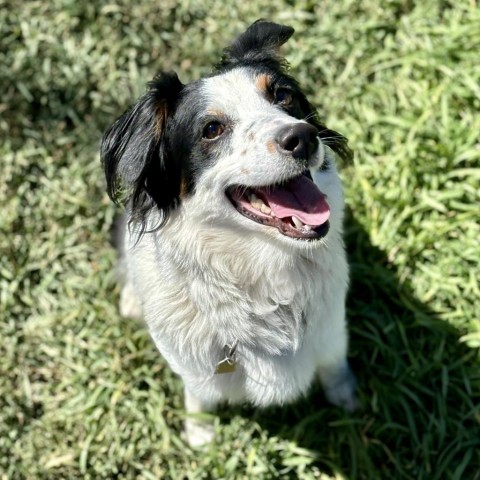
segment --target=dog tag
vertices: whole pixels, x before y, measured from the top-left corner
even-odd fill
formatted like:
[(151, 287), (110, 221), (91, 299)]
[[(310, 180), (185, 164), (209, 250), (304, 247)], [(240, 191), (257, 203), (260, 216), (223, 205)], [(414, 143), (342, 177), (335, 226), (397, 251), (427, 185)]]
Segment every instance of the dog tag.
[(220, 374), (233, 373), (236, 369), (236, 363), (234, 362), (229, 361), (228, 359), (225, 359), (217, 363), (215, 371), (215, 374)]
[(236, 369), (236, 351), (238, 340), (231, 346), (227, 344), (224, 348), (224, 352), (225, 358), (216, 364), (215, 374), (220, 374), (233, 373)]

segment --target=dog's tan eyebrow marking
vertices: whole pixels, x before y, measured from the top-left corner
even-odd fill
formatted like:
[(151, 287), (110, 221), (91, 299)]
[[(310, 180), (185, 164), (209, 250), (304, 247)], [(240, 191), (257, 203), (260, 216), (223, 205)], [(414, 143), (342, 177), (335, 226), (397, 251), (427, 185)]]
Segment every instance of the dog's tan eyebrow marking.
[(225, 112), (221, 111), (222, 110), (212, 109), (207, 109), (207, 114), (212, 116), (219, 117), (223, 117), (225, 116)]
[(262, 92), (266, 94), (270, 93), (269, 92), (269, 88), (271, 84), (271, 79), (270, 75), (266, 74), (261, 74), (256, 78), (255, 83), (257, 88)]

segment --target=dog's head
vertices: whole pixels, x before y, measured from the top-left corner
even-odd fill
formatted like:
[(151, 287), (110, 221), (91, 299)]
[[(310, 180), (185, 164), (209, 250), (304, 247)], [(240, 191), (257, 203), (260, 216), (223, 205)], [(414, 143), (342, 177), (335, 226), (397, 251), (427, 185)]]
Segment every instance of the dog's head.
[[(324, 237), (336, 216), (341, 216), (341, 192), (331, 150), (343, 157), (349, 156), (350, 152), (343, 136), (326, 128), (318, 119), (316, 112), (292, 77), (286, 73), (285, 63), (278, 50), (293, 34), (293, 28), (264, 21), (256, 21), (226, 50), (213, 75), (183, 86), (175, 73), (162, 73), (150, 81), (147, 93), (108, 129), (102, 143), (102, 153), (110, 197), (128, 203), (132, 221), (144, 226), (153, 211), (161, 226), (178, 218), (236, 230), (240, 228), (271, 236), (284, 242), (299, 244)], [(321, 189), (312, 181), (313, 174)]]

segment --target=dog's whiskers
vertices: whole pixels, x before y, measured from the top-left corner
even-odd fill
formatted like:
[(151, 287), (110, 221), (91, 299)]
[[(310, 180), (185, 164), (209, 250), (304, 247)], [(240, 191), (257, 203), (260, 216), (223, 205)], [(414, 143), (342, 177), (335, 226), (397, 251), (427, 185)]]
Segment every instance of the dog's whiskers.
[(311, 119), (312, 118), (316, 117), (316, 113), (314, 112), (312, 112), (310, 113), (303, 118), (304, 121), (307, 121)]

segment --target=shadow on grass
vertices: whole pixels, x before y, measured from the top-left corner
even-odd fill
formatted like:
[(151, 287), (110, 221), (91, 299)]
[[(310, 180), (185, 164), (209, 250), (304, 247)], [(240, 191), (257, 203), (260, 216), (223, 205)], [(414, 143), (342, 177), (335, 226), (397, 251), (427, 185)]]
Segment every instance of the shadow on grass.
[(480, 479), (480, 435), (478, 411), (475, 406), (474, 395), (478, 393), (478, 366), (476, 352), (459, 342), (460, 333), (415, 298), (411, 288), (400, 282), (398, 274), (388, 261), (385, 253), (372, 245), (365, 230), (349, 215), (346, 234), (351, 272), (351, 284), (348, 302), (350, 325), (350, 361), (358, 380), (358, 389), (361, 405), (358, 411), (349, 414), (326, 403), (320, 386), (316, 385), (307, 397), (290, 406), (260, 410), (247, 408), (225, 409), (220, 413), (221, 421), (227, 424), (234, 414), (250, 418), (271, 435), (293, 441), (300, 447), (313, 451), (315, 455), (314, 465), (333, 474), (340, 473), (349, 479), (404, 478), (433, 480), (451, 478)]

